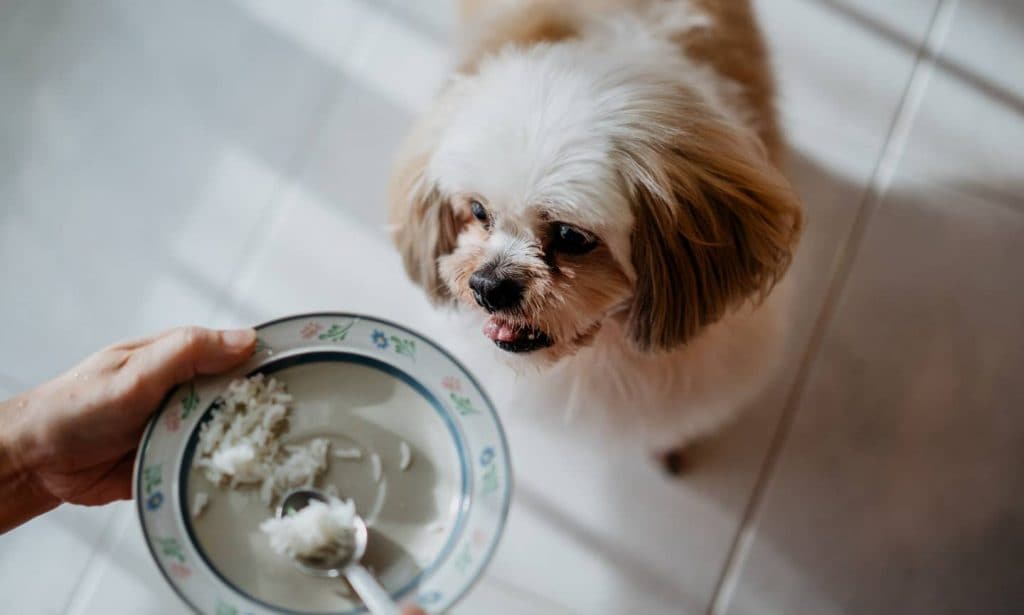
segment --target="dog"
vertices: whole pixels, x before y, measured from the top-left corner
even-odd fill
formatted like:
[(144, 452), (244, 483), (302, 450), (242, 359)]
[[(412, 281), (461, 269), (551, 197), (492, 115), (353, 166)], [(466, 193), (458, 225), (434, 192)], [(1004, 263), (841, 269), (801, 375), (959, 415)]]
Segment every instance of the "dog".
[(468, 0), (461, 3), (462, 27), (457, 67), (428, 112), (414, 126), (398, 155), (391, 188), (391, 224), (407, 273), (436, 304), (453, 305), (480, 321), (483, 342), (499, 348), (512, 364), (538, 367), (539, 378), (571, 392), (566, 401), (586, 413), (598, 405), (616, 433), (632, 433), (676, 466), (681, 448), (716, 431), (766, 386), (781, 361), (788, 299), (781, 281), (790, 264), (802, 227), (802, 207), (780, 168), (784, 151), (773, 106), (774, 84), (764, 44), (748, 0)]

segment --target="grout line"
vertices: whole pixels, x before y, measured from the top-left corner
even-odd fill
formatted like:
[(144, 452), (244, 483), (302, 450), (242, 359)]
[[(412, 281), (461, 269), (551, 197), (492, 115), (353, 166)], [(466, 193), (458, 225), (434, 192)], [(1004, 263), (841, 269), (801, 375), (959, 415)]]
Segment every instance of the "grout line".
[(843, 244), (820, 310), (801, 358), (800, 367), (791, 387), (740, 521), (737, 533), (727, 551), (726, 559), (706, 610), (707, 615), (723, 615), (728, 608), (738, 583), (741, 572), (756, 536), (756, 519), (762, 507), (769, 485), (779, 461), (812, 369), (824, 343), (825, 336), (831, 324), (871, 219), (881, 206), (881, 202), (892, 181), (909, 137), (913, 122), (935, 68), (937, 57), (952, 25), (952, 19), (959, 0), (939, 0), (932, 14), (929, 25), (916, 57), (904, 92), (898, 104), (880, 155), (873, 171), (846, 240)]
[[(325, 97), (320, 109), (315, 113), (316, 121), (310, 122), (309, 127), (290, 158), (287, 168), (290, 174), (273, 189), (273, 194), (260, 216), (263, 220), (255, 226), (239, 251), (239, 256), (228, 277), (229, 285), (219, 296), (212, 309), (210, 319), (227, 316), (235, 318), (243, 299), (239, 296), (231, 296), (244, 270), (247, 258), (253, 255), (258, 245), (259, 236), (272, 233), (274, 223), (282, 214), (287, 204), (292, 185), (300, 182), (313, 154), (325, 135), (320, 129), (329, 118), (332, 111), (345, 101), (353, 90), (342, 88), (347, 78), (339, 73), (334, 78), (335, 83)], [(364, 29), (353, 32), (346, 48), (347, 53), (365, 60), (367, 52), (365, 47), (370, 41)], [(296, 178), (291, 183), (287, 177)]]
[[(102, 529), (92, 552), (83, 568), (83, 572), (70, 592), (61, 612), (70, 615), (81, 613), (84, 608), (110, 566), (109, 558), (114, 557), (113, 547), (124, 533), (129, 523), (134, 517), (134, 506), (126, 505), (116, 505), (103, 529)], [(106, 552), (107, 558), (101, 557)]]
[[(70, 593), (63, 612), (68, 614), (80, 612), (110, 565), (98, 560), (102, 552), (106, 551), (112, 556), (111, 549), (134, 516), (119, 509), (114, 511), (112, 517), (101, 531), (83, 574)], [(307, 165), (309, 156), (319, 139), (318, 129), (331, 110), (343, 96), (342, 86), (344, 79), (339, 75), (334, 78), (335, 83), (326, 93), (318, 111), (313, 114), (317, 119), (309, 123), (304, 135), (298, 142), (285, 168), (293, 175), (302, 171)], [(228, 280), (233, 280), (240, 274), (248, 255), (258, 246), (257, 239), (261, 233), (270, 229), (274, 220), (275, 204), (284, 207), (282, 197), (287, 194), (288, 180), (283, 178), (272, 190), (267, 202), (258, 215), (260, 219), (243, 243), (236, 262), (232, 267)], [(216, 299), (210, 313), (211, 321), (227, 308), (233, 313), (230, 288), (224, 290)], [(76, 604), (79, 608), (73, 611)]]
[(933, 15), (932, 22), (923, 44), (917, 64), (912, 72), (909, 82), (891, 127), (890, 133), (871, 182), (865, 205), (870, 205), (872, 210), (877, 210), (882, 198), (889, 189), (909, 140), (916, 116), (924, 99), (927, 88), (936, 69), (938, 57), (952, 25), (952, 19), (960, 0), (940, 0)]
[(237, 260), (233, 265), (227, 278), (228, 286), (220, 293), (211, 310), (210, 321), (221, 316), (235, 317), (240, 299), (232, 296), (234, 284), (242, 273), (249, 257), (253, 255), (259, 244), (259, 237), (272, 233), (274, 224), (287, 204), (287, 198), (292, 184), (288, 178), (301, 174), (307, 167), (312, 153), (322, 137), (320, 129), (332, 110), (338, 102), (344, 99), (345, 92), (342, 87), (345, 79), (339, 75), (334, 78), (335, 83), (325, 95), (318, 111), (312, 115), (317, 119), (311, 122), (286, 164), (286, 173), (272, 190), (268, 202), (258, 215), (260, 219), (246, 238), (238, 252)]

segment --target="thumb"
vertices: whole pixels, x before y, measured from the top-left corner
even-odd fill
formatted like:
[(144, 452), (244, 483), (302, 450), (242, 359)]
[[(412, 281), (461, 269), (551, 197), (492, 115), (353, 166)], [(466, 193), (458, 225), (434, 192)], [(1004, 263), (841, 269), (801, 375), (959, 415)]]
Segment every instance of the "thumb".
[(252, 329), (218, 331), (199, 327), (185, 327), (171, 330), (158, 336), (151, 343), (135, 351), (144, 373), (150, 374), (153, 380), (167, 387), (186, 381), (199, 374), (216, 374), (232, 368), (251, 356), (255, 344), (256, 332)]

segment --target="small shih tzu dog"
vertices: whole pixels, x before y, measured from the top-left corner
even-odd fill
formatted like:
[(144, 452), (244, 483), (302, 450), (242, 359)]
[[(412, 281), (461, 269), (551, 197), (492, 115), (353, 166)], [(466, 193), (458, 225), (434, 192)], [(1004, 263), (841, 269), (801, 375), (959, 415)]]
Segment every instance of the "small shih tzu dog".
[(583, 414), (600, 405), (618, 432), (639, 433), (649, 447), (664, 454), (714, 431), (763, 388), (781, 359), (786, 284), (777, 284), (789, 266), (801, 226), (801, 208), (779, 166), (783, 148), (773, 109), (773, 82), (762, 39), (748, 0), (463, 0), (464, 34), (459, 67), (407, 140), (399, 156), (392, 186), (391, 222), (408, 273), (436, 303), (456, 305), (479, 318), (483, 339), (514, 359), (543, 367), (536, 378), (554, 380)]

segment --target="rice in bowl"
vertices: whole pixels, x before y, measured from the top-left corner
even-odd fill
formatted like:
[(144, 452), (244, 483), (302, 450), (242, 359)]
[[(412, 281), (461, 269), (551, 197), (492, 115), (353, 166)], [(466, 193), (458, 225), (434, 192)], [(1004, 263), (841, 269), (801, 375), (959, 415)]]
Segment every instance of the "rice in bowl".
[(194, 466), (202, 470), (211, 483), (232, 488), (259, 486), (259, 498), (265, 505), (270, 506), (283, 494), (292, 489), (314, 487), (317, 477), (327, 469), (330, 441), (323, 438), (315, 438), (307, 443), (282, 446), (278, 439), (285, 429), (293, 399), (282, 382), (257, 374), (251, 377), (232, 381), (223, 395), (223, 402), (212, 411), (210, 418), (200, 429)]

